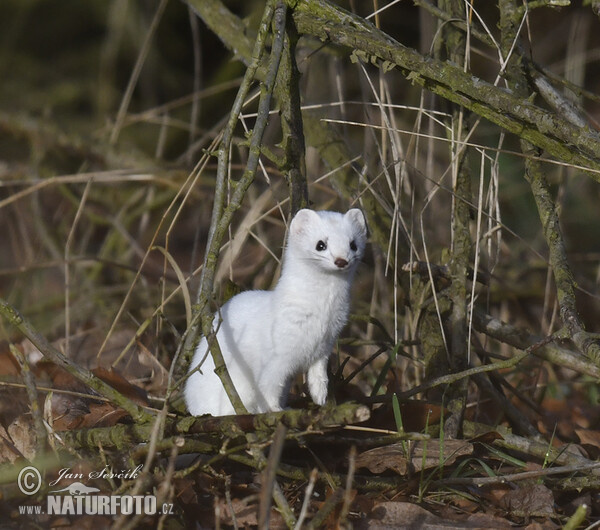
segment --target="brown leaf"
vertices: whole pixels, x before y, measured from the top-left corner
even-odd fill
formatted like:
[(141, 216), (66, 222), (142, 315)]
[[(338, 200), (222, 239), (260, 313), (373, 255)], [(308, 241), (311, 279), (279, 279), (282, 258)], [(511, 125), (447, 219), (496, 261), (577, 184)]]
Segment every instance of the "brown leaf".
[[(229, 525), (234, 525), (234, 520), (238, 527), (256, 527), (258, 523), (257, 515), (258, 511), (256, 505), (249, 503), (244, 499), (232, 498), (230, 504), (224, 499), (219, 498), (215, 500), (215, 516), (219, 518), (220, 522)], [(268, 523), (268, 527), (276, 530), (280, 529), (282, 530), (287, 528), (281, 516), (275, 509), (272, 508)]]
[(15, 376), (20, 374), (20, 368), (18, 363), (8, 348), (6, 341), (2, 341), (0, 344), (0, 375), (5, 376)]
[(100, 403), (94, 402), (90, 402), (89, 407), (85, 409), (72, 409), (62, 415), (59, 415), (53, 418), (53, 428), (57, 431), (71, 430), (80, 428), (107, 427), (115, 425), (124, 417), (129, 416), (126, 411), (108, 402)]
[(92, 370), (94, 374), (126, 397), (138, 404), (144, 406), (148, 405), (148, 400), (146, 392), (141, 388), (132, 384), (128, 381), (118, 372), (112, 368), (109, 370), (99, 367)]
[(35, 456), (36, 440), (36, 435), (32, 423), (32, 419), (30, 414), (22, 414), (11, 423), (6, 430), (0, 426), (0, 463), (9, 462), (13, 462), (22, 457), (32, 460)]
[(523, 517), (534, 516), (554, 516), (554, 498), (551, 490), (541, 484), (534, 484), (532, 485), (524, 485), (514, 490), (509, 491), (501, 500), (501, 505), (511, 514)]
[[(58, 390), (67, 390), (85, 395), (81, 396), (66, 393), (56, 392), (52, 395), (52, 422), (54, 430), (61, 431), (79, 428), (102, 427), (114, 425), (121, 419), (127, 415), (122, 409), (110, 403), (94, 398), (98, 395), (92, 394), (92, 390), (76, 379), (63, 369), (49, 363), (39, 363), (39, 369), (52, 379), (52, 386)], [(108, 370), (101, 368), (97, 368), (92, 371), (101, 379), (126, 396), (138, 403), (147, 404), (144, 391), (128, 382), (114, 370)], [(89, 394), (89, 398), (83, 397)]]
[[(403, 423), (404, 430), (407, 432), (420, 432), (426, 429), (428, 425), (437, 424), (442, 416), (443, 409), (438, 405), (426, 401), (414, 400), (410, 400), (405, 402), (400, 403), (400, 411)], [(391, 402), (378, 408), (372, 413), (371, 418), (367, 426), (371, 426), (382, 429), (396, 430), (396, 427)]]
[(11, 440), (10, 436), (6, 430), (0, 424), (0, 463), (7, 463), (5, 462), (13, 463), (18, 459), (22, 457), (22, 455)]
[(90, 413), (84, 416), (81, 428), (104, 427), (108, 427), (117, 424), (119, 420), (129, 415), (125, 410), (112, 404), (112, 403), (105, 402), (100, 404), (94, 403), (90, 403)]
[(378, 530), (400, 528), (422, 528), (426, 529), (439, 528), (443, 525), (444, 520), (415, 504), (406, 502), (380, 502), (382, 503), (376, 504), (366, 520), (362, 521), (354, 526), (362, 530)]
[(446, 517), (440, 517), (415, 504), (406, 502), (383, 502), (376, 505), (368, 516), (361, 521), (356, 522), (353, 526), (358, 530), (392, 530), (397, 529), (432, 530), (442, 529), (447, 530), (468, 528), (473, 529), (500, 529), (513, 527), (509, 521), (487, 514), (475, 514), (465, 517), (458, 515), (454, 518)]
[(600, 431), (591, 430), (585, 429), (576, 429), (575, 431), (581, 443), (596, 446), (594, 447), (600, 448)]
[(83, 422), (83, 417), (90, 412), (89, 406), (92, 400), (70, 394), (66, 394), (59, 392), (53, 392), (51, 400), (51, 423), (53, 428), (58, 431), (70, 430), (80, 427)]
[(172, 480), (175, 488), (177, 500), (182, 502), (185, 504), (198, 503), (198, 494), (195, 488), (196, 481), (192, 479), (188, 478), (180, 478)]
[(443, 466), (452, 465), (457, 457), (472, 454), (473, 448), (472, 443), (461, 440), (444, 440), (442, 445), (439, 440), (413, 441), (397, 443), (368, 450), (358, 455), (356, 461), (357, 468), (365, 467), (375, 474), (388, 470), (392, 470), (401, 475), (407, 474), (409, 470), (413, 472), (419, 471), (424, 468), (437, 467), (441, 462)]
[(500, 440), (504, 439), (502, 435), (498, 432), (492, 430), (476, 436), (468, 441), (473, 443), (477, 443), (492, 444), (496, 440)]
[(147, 348), (142, 343), (138, 341), (138, 360), (141, 365), (151, 369), (151, 382), (146, 388), (150, 391), (158, 391), (165, 390), (167, 386), (169, 372)]

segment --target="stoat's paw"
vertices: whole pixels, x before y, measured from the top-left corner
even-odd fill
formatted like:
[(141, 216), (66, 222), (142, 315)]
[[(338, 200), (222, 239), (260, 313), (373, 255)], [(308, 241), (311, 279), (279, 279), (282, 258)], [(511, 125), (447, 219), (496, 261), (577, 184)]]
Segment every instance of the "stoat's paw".
[(309, 376), (308, 381), (309, 391), (311, 396), (313, 400), (316, 404), (321, 406), (326, 403), (328, 388), (328, 380), (317, 377), (310, 378)]

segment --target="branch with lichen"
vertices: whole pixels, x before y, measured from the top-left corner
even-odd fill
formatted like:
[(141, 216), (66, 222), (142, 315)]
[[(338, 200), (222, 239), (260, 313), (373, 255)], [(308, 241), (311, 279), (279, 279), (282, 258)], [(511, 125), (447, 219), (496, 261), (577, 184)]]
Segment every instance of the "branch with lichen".
[(314, 36), (325, 42), (341, 45), (351, 50), (355, 57), (385, 69), (398, 68), (409, 80), (450, 101), (460, 105), (508, 131), (516, 134), (559, 160), (586, 170), (595, 180), (600, 181), (600, 135), (588, 127), (582, 128), (536, 105), (527, 99), (488, 83), (455, 65), (424, 56), (412, 49), (407, 48), (361, 18), (325, 0), (288, 0), (294, 7), (293, 15), (299, 32)]
[(288, 185), (292, 216), (300, 209), (308, 206), (308, 190), (304, 157), (305, 153), (305, 147), (299, 84), (300, 75), (297, 65), (295, 56), (298, 37), (292, 16), (286, 18), (286, 35), (281, 63), (275, 90), (275, 94), (279, 103), (281, 117), (282, 139), (281, 145), (284, 151), (283, 162), (280, 167), (286, 178)]
[[(476, 308), (473, 313), (473, 325), (475, 330), (501, 342), (522, 350), (526, 350), (532, 345), (540, 342), (541, 338), (519, 328), (486, 314)], [(552, 341), (533, 351), (536, 356), (554, 364), (597, 379), (600, 378), (600, 367), (589, 361), (579, 354), (561, 346)]]
[[(539, 213), (543, 232), (549, 251), (549, 259), (555, 281), (561, 318), (572, 340), (579, 350), (596, 363), (600, 363), (600, 346), (594, 336), (587, 333), (576, 308), (575, 283), (567, 258), (566, 248), (562, 234), (557, 208), (555, 204), (539, 158), (541, 154), (538, 147), (526, 138), (521, 137), (521, 149), (525, 156), (525, 176), (530, 186)], [(508, 56), (509, 50), (513, 50), (507, 68), (508, 84), (515, 94), (523, 98), (528, 97), (530, 91), (528, 81), (522, 66), (520, 55), (520, 46), (514, 46), (514, 42), (519, 40), (516, 14), (518, 7), (514, 0), (499, 0), (500, 14), (501, 43), (504, 55)]]
[(36, 455), (42, 455), (46, 445), (47, 435), (41, 411), (39, 406), (37, 388), (35, 383), (35, 379), (32, 373), (27, 359), (24, 353), (18, 348), (10, 343), (9, 349), (17, 361), (21, 370), (22, 377), (28, 398), (32, 417), (36, 435)]
[[(450, 141), (450, 146), (453, 163), (453, 200), (451, 225), (452, 235), (451, 257), (449, 267), (452, 282), (448, 292), (452, 305), (449, 317), (449, 328), (450, 332), (449, 349), (450, 368), (454, 371), (460, 371), (468, 365), (467, 305), (468, 297), (467, 291), (468, 273), (471, 251), (470, 214), (468, 205), (471, 201), (471, 192), (468, 150), (460, 141), (468, 135), (466, 114), (463, 108), (454, 105), (452, 109), (452, 118), (447, 129)], [(462, 379), (449, 387), (448, 398), (448, 405), (451, 415), (446, 421), (445, 432), (450, 438), (457, 438), (461, 429), (462, 419), (466, 405), (467, 379)], [(466, 42), (465, 35), (454, 27), (447, 25), (443, 27), (446, 52), (449, 60), (458, 65), (462, 65), (466, 60), (465, 54)], [(463, 3), (453, 0), (445, 0), (445, 10), (457, 18), (464, 9)]]
[[(224, 438), (232, 439), (250, 433), (256, 434), (260, 440), (267, 440), (271, 437), (279, 424), (285, 425), (289, 431), (288, 436), (292, 437), (301, 434), (336, 431), (347, 425), (364, 422), (370, 418), (370, 412), (367, 406), (351, 402), (332, 407), (320, 407), (316, 409), (293, 409), (275, 412), (251, 415), (238, 415), (215, 417), (208, 416), (200, 417), (188, 416), (181, 418), (166, 417), (164, 432), (165, 438), (188, 436), (193, 438), (197, 444), (191, 452), (213, 453), (218, 452)], [(77, 448), (114, 447), (118, 449), (130, 448), (133, 444), (147, 442), (153, 429), (153, 424), (118, 424), (110, 427), (99, 427), (61, 432), (62, 440), (71, 447)], [(168, 448), (170, 444), (163, 444)]]

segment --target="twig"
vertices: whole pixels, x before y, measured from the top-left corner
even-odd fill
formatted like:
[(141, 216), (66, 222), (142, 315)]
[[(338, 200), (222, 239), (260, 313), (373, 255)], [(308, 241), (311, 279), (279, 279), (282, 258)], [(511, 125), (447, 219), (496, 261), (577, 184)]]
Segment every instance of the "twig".
[(520, 432), (541, 440), (541, 435), (529, 421), (527, 418), (512, 401), (505, 396), (484, 374), (474, 374), (473, 379), (476, 384), (484, 394), (488, 394), (492, 400), (496, 402), (499, 407), (506, 415), (510, 422), (518, 428)]
[[(304, 132), (307, 143), (316, 148), (324, 162), (331, 169), (328, 177), (335, 188), (345, 200), (352, 202), (356, 200), (357, 192), (361, 186), (360, 169), (356, 163), (361, 158), (352, 153), (337, 128), (308, 111), (304, 111), (302, 115)], [(252, 62), (252, 43), (247, 35), (252, 33), (252, 29), (238, 17), (232, 14), (220, 0), (185, 0), (206, 24), (224, 43), (227, 47), (235, 52), (236, 56), (247, 65)], [(384, 206), (371, 194), (364, 194), (361, 198), (361, 205), (367, 217), (372, 240), (382, 248), (387, 248), (390, 220)], [(260, 65), (256, 72), (256, 79), (264, 79), (264, 69)]]
[(263, 471), (263, 478), (260, 496), (258, 524), (259, 528), (267, 528), (270, 516), (271, 506), (271, 501), (274, 489), (277, 468), (283, 448), (287, 429), (284, 424), (279, 424), (276, 430), (273, 438), (273, 442), (270, 449), (266, 467)]
[(76, 214), (69, 233), (65, 246), (65, 250), (64, 254), (65, 258), (64, 268), (65, 286), (65, 356), (70, 357), (70, 338), (71, 334), (70, 329), (70, 293), (71, 281), (70, 277), (71, 253), (71, 246), (73, 237), (78, 223), (84, 208), (93, 180), (91, 177), (86, 183), (83, 194), (77, 209)]
[(110, 138), (109, 142), (111, 145), (116, 143), (121, 130), (132, 95), (144, 63), (150, 49), (151, 43), (168, 2), (168, 0), (161, 0), (161, 1), (155, 13), (132, 72), (124, 95), (121, 102)]
[[(142, 471), (129, 494), (133, 496), (138, 495), (146, 490), (147, 486), (154, 478), (150, 470), (157, 453), (156, 449), (158, 441), (164, 437), (164, 431), (167, 414), (167, 406), (166, 404), (156, 417), (153, 425), (148, 442), (149, 445), (148, 450)], [(117, 529), (126, 528), (133, 528), (132, 524), (143, 514), (138, 514), (127, 526), (127, 514), (121, 514), (119, 518), (114, 522), (113, 528)], [(176, 444), (171, 444), (171, 451), (176, 452), (178, 448)], [(171, 468), (171, 475), (173, 471)]]
[[(234, 214), (240, 206), (246, 191), (254, 178), (260, 154), (260, 146), (269, 115), (270, 103), (283, 48), (286, 7), (281, 2), (274, 9), (274, 2), (270, 0), (266, 5), (253, 52), (253, 59), (247, 70), (233, 105), (229, 120), (224, 130), (219, 151), (214, 203), (203, 268), (195, 311), (200, 313), (202, 331), (208, 342), (215, 366), (215, 371), (219, 376), (235, 411), (241, 413), (247, 412), (228, 373), (212, 327), (214, 317), (209, 304), (212, 294), (215, 272), (221, 243)], [(275, 15), (274, 36), (267, 74), (261, 90), (258, 113), (249, 148), (249, 155), (245, 172), (237, 183), (229, 204), (225, 208), (227, 171), (233, 133), (245, 98), (249, 90), (262, 56), (271, 20)], [(194, 325), (186, 338), (183, 359), (188, 360), (194, 349), (198, 335), (198, 326)]]
[[(501, 370), (513, 367), (519, 363), (531, 353), (526, 351), (506, 360), (486, 365), (470, 368), (469, 369), (433, 379), (404, 392), (396, 394), (399, 400), (405, 400), (424, 391), (441, 385), (455, 382), (462, 379), (468, 378), (476, 374), (492, 371)], [(390, 399), (390, 396), (384, 396), (385, 398)]]
[[(596, 477), (600, 475), (600, 470), (596, 469), (593, 465), (598, 463), (574, 453), (569, 450), (568, 446), (557, 448), (553, 447), (547, 442), (533, 440), (512, 434), (505, 428), (497, 427), (496, 429), (502, 437), (493, 441), (493, 445), (505, 449), (516, 451), (530, 455), (540, 460), (549, 462), (563, 466), (579, 466), (591, 470)], [(489, 426), (483, 425), (468, 421), (465, 421), (465, 436), (471, 438), (490, 430)]]
[[(469, 167), (469, 150), (462, 142), (468, 135), (465, 111), (461, 106), (453, 105), (451, 120), (447, 120), (447, 135), (449, 135), (452, 160), (452, 183), (453, 181), (451, 232), (451, 255), (449, 270), (452, 282), (448, 290), (448, 296), (452, 303), (448, 321), (450, 334), (449, 347), (449, 362), (451, 371), (461, 371), (468, 365), (469, 341), (467, 331), (467, 305), (468, 301), (467, 288), (468, 272), (472, 245), (470, 229), (470, 212), (466, 202), (471, 202), (471, 177)], [(448, 437), (457, 438), (461, 430), (462, 419), (465, 412), (468, 380), (460, 379), (449, 386), (447, 393), (450, 416), (446, 419), (444, 429)], [(467, 44), (466, 35), (451, 25), (445, 25), (443, 28), (446, 53), (450, 61), (460, 66), (468, 66), (468, 57), (464, 54)], [(464, 11), (464, 6), (457, 2), (445, 2), (446, 9), (453, 18), (460, 18)]]
[(300, 530), (305, 519), (308, 511), (308, 507), (312, 498), (312, 495), (318, 474), (317, 468), (314, 468), (311, 472), (309, 478), (308, 483), (306, 488), (303, 502), (299, 516), (295, 526), (293, 530)]
[(35, 380), (31, 372), (29, 364), (24, 353), (14, 345), (10, 343), (9, 348), (11, 352), (16, 359), (21, 369), (21, 373), (25, 386), (30, 405), (31, 413), (33, 418), (36, 435), (36, 454), (39, 458), (43, 453), (46, 446), (47, 434), (42, 415), (39, 407), (38, 396)]
[(291, 212), (292, 217), (300, 209), (306, 207), (308, 203), (308, 190), (304, 157), (305, 149), (299, 86), (300, 74), (297, 67), (295, 55), (298, 36), (292, 16), (287, 18), (286, 27), (286, 36), (278, 80), (275, 87), (275, 91), (280, 107), (282, 135), (282, 146), (284, 150), (284, 160), (281, 169), (285, 174), (289, 189)]
[(307, 528), (311, 529), (321, 528), (332, 511), (343, 501), (344, 493), (344, 488), (339, 488), (335, 490), (323, 504), (307, 526)]
[(356, 462), (356, 455), (357, 453), (356, 446), (352, 445), (350, 449), (348, 460), (348, 471), (346, 479), (344, 495), (344, 500), (340, 514), (339, 521), (343, 528), (347, 523), (346, 519), (348, 515), (352, 498), (352, 486), (355, 472)]
[[(476, 308), (473, 315), (473, 323), (476, 330), (481, 333), (519, 349), (524, 350), (540, 342), (540, 338), (526, 331), (501, 321), (484, 313)], [(592, 363), (581, 356), (549, 341), (533, 351), (534, 355), (553, 363), (596, 378), (600, 378), (600, 367)]]
[(36, 346), (41, 353), (49, 360), (65, 369), (76, 378), (129, 413), (136, 422), (148, 422), (153, 416), (90, 372), (73, 363), (36, 331), (30, 323), (13, 307), (0, 297), (0, 315), (13, 325)]
[[(325, 407), (310, 411), (304, 410), (287, 410), (279, 412), (251, 415), (239, 415), (219, 417), (198, 417), (188, 416), (181, 418), (167, 418), (163, 436), (182, 435), (219, 434), (223, 437), (235, 438), (248, 433), (255, 433), (265, 437), (270, 437), (279, 424), (284, 424), (293, 433), (303, 432), (320, 433), (326, 431), (337, 430), (345, 425), (363, 422), (369, 419), (370, 413), (366, 406), (354, 403), (345, 403), (333, 408)], [(74, 430), (60, 433), (65, 443), (75, 448), (91, 448), (99, 445), (123, 449), (135, 443), (147, 442), (152, 432), (152, 424), (118, 424), (113, 426)], [(215, 452), (214, 444), (208, 442), (204, 443), (205, 450), (196, 447), (196, 452)], [(199, 442), (203, 442), (204, 438), (198, 438)]]
[(596, 469), (600, 468), (600, 463), (595, 462), (587, 465), (573, 465), (556, 467), (533, 471), (502, 475), (491, 477), (462, 477), (450, 478), (434, 481), (433, 485), (439, 486), (444, 485), (471, 485), (480, 486), (492, 484), (497, 484), (517, 481), (549, 476), (559, 474), (568, 474)]

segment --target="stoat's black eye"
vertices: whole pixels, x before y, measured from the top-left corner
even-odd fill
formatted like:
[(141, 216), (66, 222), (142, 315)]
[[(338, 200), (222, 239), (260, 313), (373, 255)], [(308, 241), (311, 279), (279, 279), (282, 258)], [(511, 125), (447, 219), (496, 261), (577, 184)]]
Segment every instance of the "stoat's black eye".
[(318, 251), (322, 251), (326, 250), (327, 246), (326, 243), (321, 240), (319, 240), (316, 245), (316, 250)]
[(354, 252), (358, 251), (357, 250), (357, 246), (355, 241), (353, 239), (350, 243), (350, 249)]

